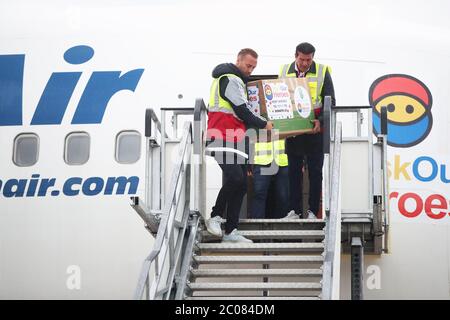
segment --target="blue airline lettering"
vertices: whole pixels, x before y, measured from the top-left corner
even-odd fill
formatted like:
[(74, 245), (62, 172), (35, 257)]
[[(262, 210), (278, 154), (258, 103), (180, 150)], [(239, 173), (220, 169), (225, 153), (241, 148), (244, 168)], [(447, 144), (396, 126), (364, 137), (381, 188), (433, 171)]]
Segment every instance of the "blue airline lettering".
[[(97, 71), (93, 72), (81, 97), (71, 123), (76, 124), (90, 124), (101, 123), (108, 103), (112, 96), (119, 91), (126, 90), (134, 92), (143, 73), (144, 69), (135, 69), (123, 74), (119, 71)], [(0, 55), (0, 126), (22, 125), (24, 60), (26, 55)], [(39, 101), (31, 121), (31, 125), (42, 125), (61, 124), (63, 117), (76, 86), (83, 72), (54, 72), (50, 77)], [(64, 54), (64, 59), (67, 63), (75, 65), (82, 64), (90, 60), (94, 54), (94, 50), (88, 46), (80, 45), (68, 49)]]
[[(24, 197), (27, 181), (27, 179), (9, 179), (5, 184), (3, 191), (4, 196), (8, 198), (15, 197)], [(55, 185), (56, 179), (52, 178), (53, 179), (42, 179), (40, 184), (39, 189), (37, 196), (40, 197), (46, 196), (47, 190)], [(37, 182), (39, 180), (31, 179), (31, 181), (26, 194), (27, 197), (34, 196), (36, 191)], [(35, 174), (31, 177), (35, 178)]]
[(121, 176), (117, 177), (109, 177), (106, 184), (105, 191), (104, 195), (112, 195), (114, 190), (114, 187), (117, 186), (116, 193), (114, 193), (119, 195), (125, 194), (126, 187), (129, 186), (129, 189), (128, 194), (136, 194), (138, 185), (139, 183), (139, 178), (136, 176), (128, 177)]
[(33, 174), (32, 177), (32, 179), (30, 179), (30, 183), (29, 183), (26, 195), (28, 197), (34, 197), (36, 192), (37, 187), (39, 180), (40, 175), (38, 174)]
[[(97, 195), (102, 192), (103, 187), (104, 183), (103, 179), (99, 177), (90, 177), (83, 183), (82, 190), (83, 194), (89, 196), (93, 196)], [(92, 190), (91, 186), (95, 186)]]
[(80, 72), (54, 72), (51, 76), (40, 99), (32, 119), (31, 125), (40, 125), (61, 124), (65, 112), (76, 85), (82, 73)]
[(123, 90), (128, 90), (134, 92), (138, 82), (144, 69), (137, 69), (128, 72), (122, 75), (120, 71), (100, 72), (93, 72), (84, 91), (72, 120), (72, 124), (101, 123), (107, 105), (112, 96), (116, 93)]
[(75, 196), (79, 194), (80, 190), (75, 190), (71, 187), (74, 185), (81, 185), (82, 181), (82, 178), (80, 177), (73, 177), (68, 179), (67, 179), (63, 187), (63, 193), (68, 196)]
[(22, 105), (23, 75), (25, 55), (21, 54), (19, 55), (0, 55), (0, 126), (22, 125)]
[(40, 174), (32, 174), (31, 179), (16, 178), (12, 178), (5, 181), (0, 180), (0, 194), (7, 198), (36, 197), (45, 197), (49, 195), (55, 197), (60, 195), (61, 193), (66, 196), (76, 196), (83, 195), (87, 196), (106, 195), (115, 195), (136, 194), (139, 183), (139, 177), (135, 176), (125, 177), (126, 176), (110, 177), (104, 179), (100, 177), (91, 177), (84, 179), (81, 177), (69, 177), (63, 184), (62, 192), (56, 186), (56, 178), (40, 178)]
[(9, 179), (5, 184), (3, 191), (5, 197), (23, 197), (25, 190), (27, 180), (25, 179)]
[(54, 186), (55, 186), (56, 179), (54, 178), (50, 178), (52, 179), (41, 179), (41, 183), (40, 184), (38, 193), (38, 197), (42, 197), (46, 196), (47, 192), (48, 189)]

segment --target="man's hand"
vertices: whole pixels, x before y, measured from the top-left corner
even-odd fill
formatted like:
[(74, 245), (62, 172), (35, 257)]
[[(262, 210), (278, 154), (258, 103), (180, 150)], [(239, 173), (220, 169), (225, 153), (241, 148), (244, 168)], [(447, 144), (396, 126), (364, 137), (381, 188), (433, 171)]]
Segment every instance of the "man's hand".
[(271, 130), (273, 129), (273, 123), (271, 121), (267, 121), (265, 129), (270, 131)]
[(314, 125), (313, 130), (312, 128), (311, 134), (315, 134), (320, 132), (320, 121), (316, 119), (315, 120), (311, 120), (311, 121)]

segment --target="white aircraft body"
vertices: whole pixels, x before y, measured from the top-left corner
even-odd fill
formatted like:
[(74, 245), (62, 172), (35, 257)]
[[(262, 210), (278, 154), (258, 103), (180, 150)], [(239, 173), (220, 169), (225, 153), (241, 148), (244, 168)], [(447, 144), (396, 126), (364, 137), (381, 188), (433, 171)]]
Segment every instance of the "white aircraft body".
[[(397, 117), (393, 109), (388, 116), (394, 132), (388, 151), (391, 219), (389, 253), (365, 257), (364, 294), (365, 299), (450, 299), (450, 167), (449, 127), (450, 22), (447, 18), (450, 6), (447, 1), (289, 1), (170, 1), (118, 0), (102, 1), (0, 0), (0, 193), (0, 299), (129, 299), (133, 297), (142, 263), (151, 250), (154, 239), (145, 229), (142, 221), (130, 206), (129, 196), (143, 196), (145, 191), (145, 154), (144, 117), (146, 108), (153, 108), (157, 114), (160, 107), (193, 106), (195, 99), (201, 96), (207, 103), (212, 69), (219, 63), (234, 62), (238, 51), (246, 46), (254, 49), (260, 54), (255, 74), (277, 74), (281, 65), (293, 61), (296, 44), (306, 40), (317, 48), (315, 60), (331, 66), (337, 105), (366, 105), (383, 98), (387, 104), (408, 97), (425, 108), (419, 114), (410, 108)], [(207, 210), (211, 209), (221, 183), (219, 167), (211, 160), (208, 164)], [(343, 253), (341, 261), (341, 299), (350, 299), (350, 259)], [(119, 144), (127, 139), (131, 141), (132, 156), (123, 155)], [(383, 82), (388, 75), (397, 75), (395, 84)], [(350, 119), (343, 125), (344, 133), (355, 123)], [(414, 128), (418, 118), (428, 120), (419, 128)]]

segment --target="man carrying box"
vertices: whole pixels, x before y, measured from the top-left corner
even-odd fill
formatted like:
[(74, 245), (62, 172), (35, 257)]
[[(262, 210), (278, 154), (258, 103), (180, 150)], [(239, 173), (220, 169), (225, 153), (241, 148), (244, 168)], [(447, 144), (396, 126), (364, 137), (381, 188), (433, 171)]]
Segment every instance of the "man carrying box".
[[(215, 205), (212, 209), (211, 218), (206, 221), (207, 231), (214, 235), (222, 236), (221, 222), (224, 211), (227, 206), (227, 220), (225, 226), (225, 233), (221, 241), (228, 242), (253, 242), (240, 234), (237, 229), (239, 221), (239, 214), (243, 198), (247, 190), (247, 163), (242, 158), (247, 156), (248, 152), (245, 132), (248, 127), (271, 130), (272, 123), (258, 116), (251, 111), (248, 104), (247, 92), (245, 84), (256, 66), (258, 55), (254, 50), (246, 48), (240, 51), (235, 64), (229, 63), (220, 64), (213, 71), (212, 75), (214, 79), (211, 87), (208, 111), (207, 145), (209, 150), (214, 152), (214, 156), (223, 172), (224, 178), (224, 183), (217, 197)], [(244, 151), (237, 149), (244, 144)]]
[[(313, 128), (312, 121), (315, 117), (307, 78), (290, 78), (272, 79), (263, 77), (248, 83), (247, 88), (250, 105), (253, 111), (272, 121), (275, 130), (271, 132), (271, 137), (267, 139), (260, 136), (254, 146), (253, 179), (253, 198), (250, 215), (251, 218), (280, 218), (285, 216), (289, 210), (289, 184), (288, 159), (285, 153), (285, 142), (283, 138), (311, 132)], [(267, 198), (276, 204), (274, 212), (266, 210)], [(273, 192), (268, 196), (272, 180), (275, 182)]]
[(321, 129), (323, 120), (322, 112), (323, 110), (323, 103), (325, 96), (331, 96), (332, 106), (335, 106), (335, 98), (334, 89), (329, 67), (325, 65), (319, 64), (313, 60), (315, 52), (314, 46), (305, 42), (300, 44), (296, 47), (295, 58), (294, 62), (282, 66), (279, 76), (281, 78), (288, 78), (292, 77), (301, 78), (306, 77), (309, 81), (310, 94), (312, 99), (315, 117), (313, 130), (308, 134), (300, 135), (286, 139), (286, 150), (288, 155), (289, 167), (290, 204), (291, 210), (285, 218), (300, 218), (303, 203), (302, 194), (303, 167), (305, 159), (308, 167), (310, 189), (309, 194), (308, 208), (306, 218), (311, 219), (315, 219), (319, 210), (322, 180), (322, 169), (324, 156), (323, 151), (323, 133)]
[(284, 217), (288, 211), (289, 203), (289, 186), (288, 159), (285, 153), (285, 139), (275, 140), (276, 141), (259, 142), (255, 143), (254, 151), (253, 172), (253, 195), (250, 218), (257, 219), (269, 218), (266, 215), (266, 205), (269, 187), (273, 179), (275, 184), (274, 194), (275, 206), (275, 211), (270, 218), (279, 218)]

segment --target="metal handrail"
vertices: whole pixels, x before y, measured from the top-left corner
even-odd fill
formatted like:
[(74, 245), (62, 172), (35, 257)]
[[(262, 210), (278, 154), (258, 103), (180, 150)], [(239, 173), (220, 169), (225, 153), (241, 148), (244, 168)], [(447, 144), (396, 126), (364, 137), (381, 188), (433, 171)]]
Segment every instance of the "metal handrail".
[[(156, 125), (157, 130), (161, 133), (161, 123), (158, 118), (156, 114), (152, 108), (148, 108), (147, 110), (146, 108), (145, 123), (145, 136), (147, 137), (151, 137), (152, 125), (152, 120)], [(164, 133), (166, 138), (168, 138), (168, 137), (167, 133)]]
[(324, 100), (323, 113), (323, 151), (324, 155), (323, 168), (323, 180), (324, 189), (323, 187), (324, 211), (329, 210), (330, 200), (329, 193), (330, 195), (330, 183), (329, 179), (330, 175), (330, 155), (331, 133), (331, 107), (332, 103), (331, 96), (326, 96)]
[[(334, 128), (337, 120), (337, 113), (356, 113), (357, 119), (357, 137), (361, 137), (361, 126), (363, 119), (363, 114), (360, 110), (369, 110), (371, 113), (370, 109), (373, 107), (369, 105), (356, 105), (354, 106), (333, 106), (333, 111), (331, 115), (331, 126)], [(331, 138), (333, 139), (334, 132), (331, 132), (332, 136)], [(370, 114), (369, 116), (369, 120), (371, 120)]]
[(198, 98), (195, 103), (194, 114), (194, 130), (193, 135), (194, 139), (193, 154), (194, 186), (195, 193), (194, 202), (194, 210), (203, 214), (205, 214), (206, 208), (206, 177), (205, 154), (205, 136), (207, 121), (207, 109), (202, 98)]
[[(196, 99), (195, 108), (164, 108), (163, 113), (164, 122), (164, 112), (171, 111), (181, 114), (194, 114), (194, 122), (185, 124), (182, 138), (179, 147), (178, 160), (173, 170), (169, 193), (166, 198), (165, 204), (152, 252), (144, 261), (135, 294), (135, 299), (141, 299), (146, 292), (146, 299), (157, 299), (182, 298), (187, 277), (187, 269), (192, 257), (195, 236), (198, 228), (199, 214), (204, 211), (206, 199), (200, 195), (205, 195), (204, 133), (206, 132), (206, 119), (207, 109), (202, 99)], [(193, 208), (191, 212), (190, 191), (190, 177), (194, 178), (194, 194)], [(183, 214), (180, 222), (176, 220), (176, 212), (183, 205)], [(184, 190), (186, 198), (184, 202), (179, 202), (179, 198)], [(162, 147), (164, 144), (165, 126), (163, 123), (162, 130)], [(153, 272), (155, 276), (150, 284), (150, 273), (154, 266)], [(173, 293), (175, 279), (178, 283), (177, 292)], [(163, 276), (165, 281), (163, 288), (159, 289)], [(175, 240), (174, 235), (176, 228), (180, 229)], [(164, 162), (165, 157), (161, 157), (159, 161)], [(167, 253), (170, 261), (165, 261)], [(161, 273), (166, 270), (167, 276)], [(152, 120), (157, 116), (153, 114)], [(189, 165), (188, 160), (193, 160)]]
[(182, 261), (179, 275), (178, 279), (177, 288), (174, 298), (176, 300), (181, 300), (185, 298), (185, 293), (187, 285), (190, 269), (190, 267), (194, 251), (194, 247), (196, 242), (197, 233), (199, 229), (199, 225), (200, 217), (198, 213), (194, 211), (191, 216), (190, 222), (189, 223), (190, 229), (187, 235), (187, 239), (185, 242), (183, 247), (184, 251), (184, 256)]
[[(161, 122), (152, 108), (147, 108), (145, 114), (145, 139), (146, 151), (145, 176), (146, 189), (145, 198), (145, 202), (137, 196), (131, 196), (131, 205), (143, 220), (146, 224), (147, 229), (153, 236), (157, 232), (160, 220), (161, 208), (160, 197), (156, 198), (153, 196), (154, 192), (161, 189), (161, 178), (156, 179), (153, 172), (155, 159), (155, 155), (152, 150), (160, 145), (157, 139), (157, 133), (158, 131), (162, 142), (162, 137), (170, 138), (166, 133), (162, 134)], [(157, 132), (152, 133), (153, 123), (156, 125)], [(157, 204), (153, 202), (157, 200)]]
[[(192, 123), (186, 123), (182, 140), (179, 149), (178, 159), (173, 171), (172, 176), (169, 193), (166, 202), (153, 249), (150, 254), (145, 260), (142, 267), (134, 298), (139, 300), (143, 297), (145, 288), (147, 292), (146, 298), (155, 299), (158, 293), (158, 288), (161, 280), (160, 273), (160, 266), (158, 262), (160, 255), (164, 260), (168, 250), (175, 251), (174, 244), (174, 225), (176, 214), (176, 210), (172, 210), (178, 205), (176, 198), (181, 176), (185, 169), (185, 157), (191, 147), (192, 141)], [(155, 278), (150, 286), (150, 270), (153, 265), (155, 266)], [(187, 224), (186, 211), (182, 219), (179, 223)], [(173, 268), (177, 266), (177, 262), (172, 260), (171, 267)], [(169, 287), (173, 284), (169, 283), (167, 284)], [(184, 236), (184, 234), (178, 236)]]
[(342, 125), (339, 121), (336, 125), (333, 153), (331, 159), (331, 166), (330, 193), (331, 197), (330, 202), (330, 210), (326, 212), (326, 233), (323, 272), (322, 295), (323, 300), (339, 299), (340, 263), (341, 239), (341, 197), (340, 192), (341, 152), (342, 130)]
[(383, 215), (384, 237), (384, 247), (383, 249), (385, 253), (389, 253), (389, 228), (390, 224), (389, 199), (388, 191), (389, 189), (389, 182), (387, 170), (387, 136), (388, 132), (387, 111), (387, 107), (382, 105), (381, 110), (381, 131), (378, 137), (382, 143), (381, 147), (382, 155), (382, 167), (383, 195)]
[[(152, 108), (146, 109), (145, 125), (146, 147), (146, 154), (148, 155), (146, 158), (146, 174), (145, 172), (146, 185), (149, 186), (145, 196), (145, 201), (144, 206), (146, 206), (146, 210), (153, 218), (151, 219), (155, 222), (147, 225), (153, 235), (155, 234), (159, 225), (160, 215), (149, 213), (156, 208), (159, 212), (162, 206), (159, 199), (155, 198), (154, 192), (161, 189), (161, 179), (153, 179), (153, 171), (155, 159), (155, 155), (151, 150), (158, 145), (157, 136), (157, 131), (153, 137), (152, 134), (152, 122), (156, 123), (156, 128), (160, 135), (162, 141), (161, 123), (156, 114)], [(164, 131), (164, 135), (167, 139), (168, 137)]]
[(204, 140), (201, 134), (205, 130), (207, 109), (203, 99), (199, 98), (195, 101), (194, 114), (194, 154), (202, 154), (202, 146), (204, 146)]
[[(367, 163), (368, 169), (367, 173), (368, 189), (367, 196), (364, 200), (364, 205), (358, 208), (352, 207), (348, 212), (345, 206), (342, 210), (342, 214), (344, 222), (351, 221), (355, 215), (361, 215), (368, 223), (373, 218), (374, 204), (373, 197), (374, 193), (373, 174), (373, 154), (374, 154), (372, 126), (372, 115), (371, 106), (364, 106), (358, 105), (356, 106), (335, 106), (332, 108), (331, 119), (331, 127), (335, 129), (338, 118), (338, 114), (347, 113), (356, 113), (357, 117), (356, 129), (357, 131), (355, 136), (350, 137), (346, 135), (346, 136), (342, 138), (343, 143), (351, 142), (355, 141), (360, 142), (366, 142), (367, 152)], [(367, 110), (367, 121), (368, 125), (364, 129), (364, 133), (362, 133), (362, 124), (363, 114), (360, 109)], [(334, 138), (334, 131), (331, 131), (332, 141)], [(343, 202), (348, 206), (348, 200)], [(344, 194), (344, 198), (347, 199), (348, 195)]]

